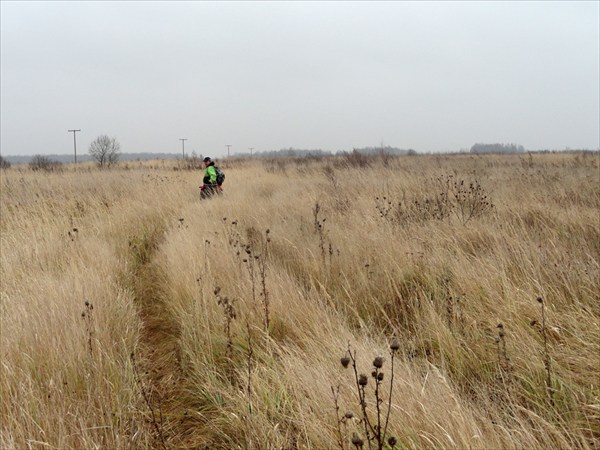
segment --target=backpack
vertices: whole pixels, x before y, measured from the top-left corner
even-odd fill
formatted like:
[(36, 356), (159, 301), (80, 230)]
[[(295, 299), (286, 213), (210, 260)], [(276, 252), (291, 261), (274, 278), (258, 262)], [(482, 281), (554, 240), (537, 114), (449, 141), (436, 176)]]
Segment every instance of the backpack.
[(218, 186), (221, 186), (223, 183), (225, 179), (225, 174), (216, 166), (214, 166), (214, 167), (216, 174), (216, 181)]

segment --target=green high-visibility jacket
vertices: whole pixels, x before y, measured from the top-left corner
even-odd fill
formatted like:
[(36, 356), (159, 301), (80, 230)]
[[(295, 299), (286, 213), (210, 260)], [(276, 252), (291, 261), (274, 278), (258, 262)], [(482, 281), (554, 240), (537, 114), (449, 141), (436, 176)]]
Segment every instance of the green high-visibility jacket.
[(209, 165), (205, 170), (203, 181), (206, 184), (216, 184), (217, 182), (217, 178), (216, 169), (215, 171), (214, 165)]

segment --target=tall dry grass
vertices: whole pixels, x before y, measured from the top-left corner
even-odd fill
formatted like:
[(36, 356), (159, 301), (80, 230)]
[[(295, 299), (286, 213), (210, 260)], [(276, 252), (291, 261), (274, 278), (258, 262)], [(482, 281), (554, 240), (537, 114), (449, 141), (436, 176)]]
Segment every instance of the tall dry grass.
[[(596, 448), (600, 443), (599, 222), (600, 191), (598, 153), (493, 156), (451, 155), (390, 158), (348, 156), (321, 160), (228, 161), (222, 165), (227, 177), (224, 196), (200, 203), (197, 190), (200, 173), (174, 169), (165, 163), (134, 164), (107, 172), (81, 167), (47, 175), (16, 169), (2, 172), (1, 219), (1, 314), (0, 447), (70, 448), (353, 448), (352, 435), (360, 436), (366, 448), (379, 446), (366, 440), (353, 372), (339, 363), (349, 348), (356, 353), (357, 371), (367, 374), (366, 413), (375, 421), (377, 406), (371, 374), (374, 356), (385, 356), (379, 406), (385, 419), (390, 392), (391, 406), (386, 437), (395, 436), (395, 448)], [(393, 386), (389, 345), (394, 338), (400, 343), (394, 359)], [(339, 421), (348, 410), (353, 417)]]

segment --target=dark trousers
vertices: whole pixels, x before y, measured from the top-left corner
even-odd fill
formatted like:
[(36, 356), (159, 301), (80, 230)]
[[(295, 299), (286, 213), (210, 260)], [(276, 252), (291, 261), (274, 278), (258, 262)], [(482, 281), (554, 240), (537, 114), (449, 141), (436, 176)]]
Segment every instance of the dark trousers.
[(201, 199), (206, 199), (218, 194), (218, 192), (219, 194), (218, 185), (214, 184), (204, 184), (204, 189), (200, 190)]

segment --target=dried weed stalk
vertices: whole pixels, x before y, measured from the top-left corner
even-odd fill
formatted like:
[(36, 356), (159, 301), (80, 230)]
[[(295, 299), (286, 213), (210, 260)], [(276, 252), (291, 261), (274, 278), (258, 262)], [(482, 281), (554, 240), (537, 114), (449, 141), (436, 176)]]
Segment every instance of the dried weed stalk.
[(136, 360), (135, 353), (131, 351), (130, 357), (132, 364), (133, 372), (136, 383), (140, 389), (145, 402), (151, 414), (150, 420), (155, 432), (155, 438), (159, 443), (161, 448), (165, 450), (167, 449), (167, 447), (163, 431), (163, 419), (161, 402), (159, 397), (158, 408), (158, 412), (156, 411), (152, 401), (151, 400), (151, 396), (144, 384), (141, 377), (139, 368)]
[(228, 361), (231, 362), (233, 358), (233, 343), (232, 322), (236, 319), (237, 315), (234, 305), (235, 300), (221, 295), (221, 288), (217, 285), (214, 290), (214, 294), (217, 299), (217, 303), (222, 306), (225, 321), (224, 330), (227, 341), (227, 349), (226, 353)]
[[(386, 359), (382, 356), (375, 357), (372, 364), (371, 376), (374, 381), (374, 405), (375, 411), (371, 413), (367, 400), (367, 387), (369, 378), (366, 374), (358, 372), (356, 356), (349, 343), (346, 354), (339, 360), (345, 369), (352, 363), (352, 365), (361, 415), (360, 421), (362, 425), (367, 445), (369, 449), (375, 448), (381, 450), (385, 447), (392, 402), (394, 370), (394, 360), (399, 347), (398, 341), (394, 339), (390, 345), (391, 366), (390, 373), (389, 391), (386, 408), (382, 407), (385, 401), (381, 390), (384, 378), (383, 366)], [(341, 438), (340, 421), (338, 401), (334, 390), (334, 397), (338, 426), (339, 444), (343, 450), (345, 440)], [(355, 432), (350, 442), (358, 449), (363, 447), (365, 442), (361, 436)], [(397, 443), (395, 436), (390, 436), (386, 442), (392, 449)]]
[(93, 353), (93, 339), (94, 329), (93, 304), (88, 301), (84, 302), (85, 309), (82, 313), (82, 317), (85, 323), (87, 335), (88, 350), (91, 357)]
[[(554, 406), (554, 390), (552, 386), (552, 378), (551, 359), (548, 346), (548, 335), (545, 310), (545, 303), (542, 297), (538, 297), (537, 300), (541, 307), (541, 326), (540, 330), (543, 340), (543, 359), (546, 375), (545, 380), (546, 390), (550, 403)], [(537, 320), (532, 320), (530, 325), (534, 326), (539, 325)]]

